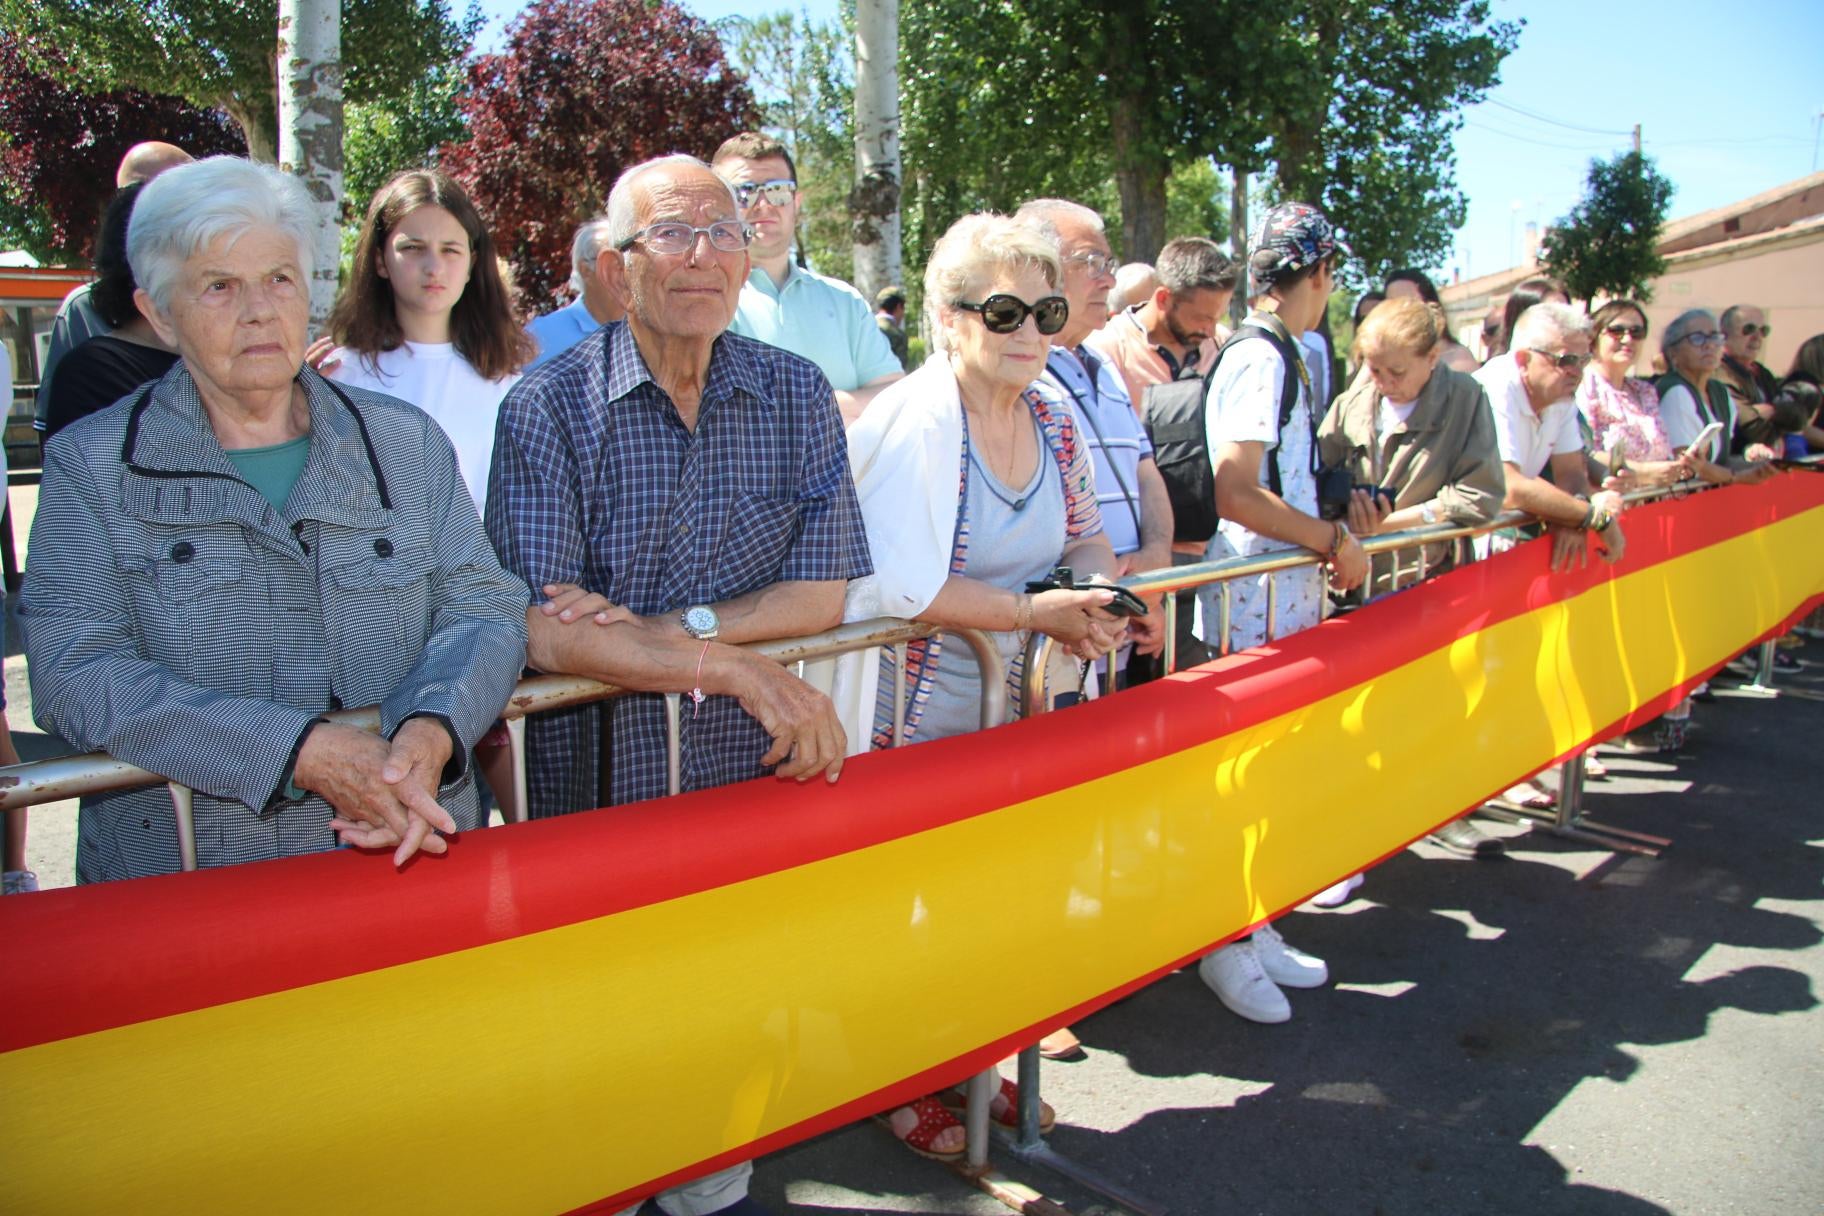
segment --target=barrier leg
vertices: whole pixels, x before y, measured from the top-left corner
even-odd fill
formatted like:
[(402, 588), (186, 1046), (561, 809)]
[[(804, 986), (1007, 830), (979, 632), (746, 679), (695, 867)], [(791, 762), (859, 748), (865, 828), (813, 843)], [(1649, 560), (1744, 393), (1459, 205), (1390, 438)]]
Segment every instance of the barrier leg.
[(1766, 698), (1778, 697), (1778, 690), (1773, 686), (1774, 660), (1776, 652), (1776, 641), (1770, 637), (1759, 647), (1753, 680), (1741, 688), (1742, 692)]
[(189, 872), (197, 870), (198, 866), (193, 807), (194, 790), (174, 782), (167, 784), (173, 802), (182, 871)]
[(1483, 812), (1507, 822), (1528, 824), (1535, 830), (1543, 830), (1554, 836), (1617, 851), (1655, 858), (1673, 843), (1671, 839), (1633, 831), (1587, 819), (1583, 815), (1583, 763), (1580, 751), (1567, 759), (1561, 767), (1556, 807), (1551, 812), (1506, 806), (1484, 808)]
[(1018, 1057), (1019, 1129), (1009, 1149), (1013, 1156), (1023, 1162), (1042, 1166), (1109, 1200), (1138, 1216), (1164, 1216), (1165, 1208), (1149, 1200), (1136, 1196), (1052, 1149), (1040, 1136), (1040, 1056), (1038, 1046), (1034, 1045), (1022, 1051)]
[(1164, 642), (1162, 667), (1164, 675), (1171, 675), (1176, 669), (1177, 658), (1176, 649), (1176, 635), (1179, 609), (1177, 592), (1167, 592), (1162, 601), (1164, 616)]
[(999, 1087), (999, 1073), (992, 1067), (969, 1078), (965, 1092), (966, 1167), (972, 1171), (986, 1170), (991, 1101)]
[(528, 816), (529, 797), (527, 768), (526, 764), (525, 721), (522, 717), (507, 720), (511, 760), (513, 767), (513, 792), (516, 805), (511, 808), (503, 807), (503, 819), (507, 822), (524, 822)]
[(665, 703), (668, 787), (668, 794), (675, 796), (681, 791), (681, 693), (665, 693), (664, 697)]

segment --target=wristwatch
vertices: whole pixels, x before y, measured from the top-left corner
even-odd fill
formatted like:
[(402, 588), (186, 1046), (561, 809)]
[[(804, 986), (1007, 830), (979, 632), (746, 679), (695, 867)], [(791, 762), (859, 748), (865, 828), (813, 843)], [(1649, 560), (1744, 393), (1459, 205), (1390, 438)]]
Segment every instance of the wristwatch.
[(692, 605), (681, 611), (679, 618), (681, 627), (691, 637), (698, 640), (708, 641), (714, 639), (719, 631), (719, 617), (713, 608), (706, 605)]

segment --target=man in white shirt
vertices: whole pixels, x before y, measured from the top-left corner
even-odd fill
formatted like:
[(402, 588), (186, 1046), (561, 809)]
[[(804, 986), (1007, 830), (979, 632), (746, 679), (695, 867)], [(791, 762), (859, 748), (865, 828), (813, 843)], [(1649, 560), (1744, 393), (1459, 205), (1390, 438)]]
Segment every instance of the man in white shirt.
[(611, 252), (607, 239), (609, 224), (605, 216), (599, 216), (582, 225), (575, 234), (572, 247), (572, 272), (569, 285), (576, 298), (569, 304), (532, 320), (526, 327), (538, 347), (538, 353), (525, 370), (529, 371), (568, 349), (604, 325), (624, 318), (625, 310), (609, 290), (599, 270), (600, 258)]
[[(1622, 509), (1621, 494), (1611, 490), (1591, 491), (1573, 395), (1591, 358), (1591, 338), (1588, 318), (1568, 305), (1543, 302), (1527, 310), (1516, 322), (1508, 353), (1489, 361), (1473, 375), (1486, 390), (1493, 414), (1507, 485), (1504, 508), (1526, 511), (1546, 524), (1554, 538), (1553, 568), (1559, 571), (1587, 560), (1587, 534), (1594, 531), (1600, 539), (1600, 555), (1611, 564), (1620, 560), (1626, 547), (1619, 521)], [(1552, 479), (1541, 476), (1549, 464)]]
[[(1342, 247), (1324, 213), (1309, 204), (1287, 203), (1269, 210), (1251, 246), (1249, 268), (1256, 293), (1256, 309), (1224, 348), (1208, 381), (1205, 417), (1220, 523), (1204, 556), (1210, 560), (1303, 548), (1327, 557), (1330, 584), (1344, 590), (1360, 585), (1369, 570), (1367, 556), (1344, 522), (1319, 518), (1315, 480), (1316, 414), (1308, 352), (1298, 337), (1318, 323), (1334, 288), (1334, 259)], [(1285, 1022), (1292, 1015), (1281, 986), (1315, 988), (1328, 980), (1325, 964), (1288, 946), (1271, 924), (1213, 952), (1201, 961), (1198, 974), (1230, 1011), (1258, 1023)], [(1251, 647), (1317, 625), (1323, 615), (1325, 568), (1306, 566), (1249, 579), (1231, 580), (1230, 646)], [(1203, 592), (1202, 617), (1207, 627), (1220, 619), (1218, 586)], [(1282, 415), (1286, 377), (1298, 380), (1290, 414)], [(1278, 605), (1271, 626), (1267, 620), (1269, 579)], [(1363, 507), (1386, 514), (1379, 502)]]

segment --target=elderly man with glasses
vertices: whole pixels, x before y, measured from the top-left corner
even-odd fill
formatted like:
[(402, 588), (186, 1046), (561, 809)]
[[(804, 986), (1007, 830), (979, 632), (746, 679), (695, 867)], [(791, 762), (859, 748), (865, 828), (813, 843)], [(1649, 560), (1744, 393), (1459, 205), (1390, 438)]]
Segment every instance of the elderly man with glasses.
[[(501, 407), (487, 507), (488, 530), (505, 566), (531, 584), (528, 659), (540, 671), (588, 676), (633, 692), (610, 703), (538, 716), (528, 723), (529, 783), (534, 818), (664, 796), (668, 785), (664, 693), (685, 693), (694, 704), (681, 720), (681, 777), (684, 790), (714, 787), (764, 775), (835, 780), (848, 748), (830, 700), (781, 667), (740, 647), (744, 642), (812, 633), (839, 623), (847, 580), (872, 572), (835, 395), (818, 368), (798, 356), (726, 332), (748, 272), (750, 236), (729, 185), (693, 156), (667, 156), (632, 167), (609, 194), (603, 278), (628, 315), (591, 335), (516, 385)], [(755, 1214), (745, 1163), (660, 1194), (656, 1203), (669, 1216)], [(601, 718), (612, 718), (607, 797), (602, 794)]]
[(808, 269), (800, 249), (794, 262), (793, 253), (802, 201), (789, 152), (775, 139), (749, 131), (730, 138), (719, 147), (711, 162), (717, 173), (730, 184), (752, 233), (752, 267), (742, 290), (731, 331), (787, 350), (816, 362), (834, 389), (845, 424), (851, 424), (882, 389), (903, 377), (905, 371), (874, 319), (870, 303), (850, 284)]
[(1521, 314), (1514, 327), (1508, 353), (1491, 360), (1473, 375), (1486, 390), (1495, 420), (1497, 442), (1506, 475), (1505, 508), (1524, 510), (1547, 524), (1554, 537), (1554, 569), (1564, 569), (1587, 560), (1587, 534), (1594, 531), (1601, 540), (1601, 555), (1612, 564), (1622, 557), (1626, 543), (1619, 522), (1623, 502), (1616, 491), (1591, 489), (1574, 394), (1592, 357), (1589, 319), (1568, 305), (1541, 302)]

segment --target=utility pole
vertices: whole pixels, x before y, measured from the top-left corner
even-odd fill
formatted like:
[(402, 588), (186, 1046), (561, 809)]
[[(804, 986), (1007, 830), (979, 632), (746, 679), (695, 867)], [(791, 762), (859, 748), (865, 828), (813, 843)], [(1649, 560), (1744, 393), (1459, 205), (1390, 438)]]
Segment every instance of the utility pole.
[(898, 47), (898, 0), (857, 0), (855, 34), (855, 182), (849, 201), (853, 230), (853, 258), (855, 285), (870, 305), (881, 288), (901, 283), (901, 256), (899, 122), (897, 71)]
[(1251, 279), (1248, 267), (1249, 258), (1248, 171), (1239, 166), (1232, 166), (1231, 233), (1231, 250), (1240, 270), (1239, 282), (1230, 304), (1230, 319), (1238, 326), (1247, 315), (1250, 307)]
[(313, 269), (310, 284), (310, 332), (314, 337), (322, 334), (336, 297), (340, 250), (339, 220), (343, 194), (343, 73), (340, 52), (340, 0), (279, 0), (276, 63), (279, 86), (279, 168), (301, 179), (315, 204), (317, 226), (311, 254)]
[(1632, 137), (1632, 149), (1634, 153), (1638, 155), (1642, 152), (1642, 128), (1641, 124), (1637, 123), (1633, 126)]

